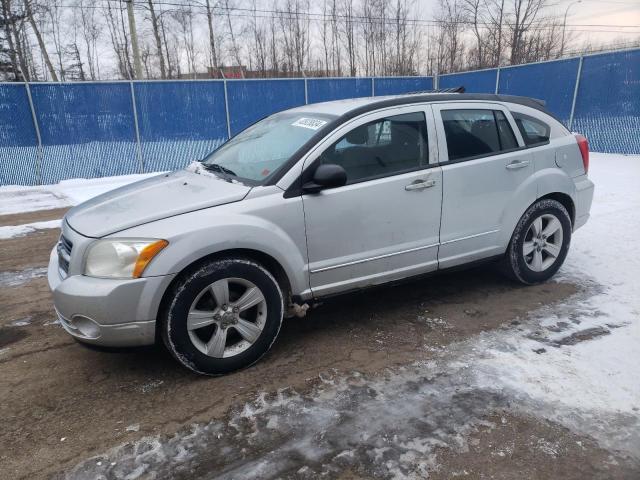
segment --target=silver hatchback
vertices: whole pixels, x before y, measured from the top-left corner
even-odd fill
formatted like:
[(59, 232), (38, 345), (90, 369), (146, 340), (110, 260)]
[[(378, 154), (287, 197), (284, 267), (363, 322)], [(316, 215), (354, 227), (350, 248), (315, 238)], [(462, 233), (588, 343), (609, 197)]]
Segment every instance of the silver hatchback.
[(426, 94), (357, 99), (308, 105), (274, 114), (252, 125), (202, 160), (181, 171), (164, 174), (106, 193), (70, 210), (64, 219), (60, 241), (51, 254), (48, 277), (58, 315), (64, 328), (80, 342), (108, 346), (148, 345), (161, 339), (177, 360), (189, 369), (206, 374), (223, 374), (254, 363), (271, 347), (286, 315), (304, 315), (308, 302), (323, 297), (481, 261), (496, 260), (508, 276), (527, 285), (545, 281), (557, 272), (567, 255), (572, 233), (588, 220), (594, 186), (588, 178), (588, 143), (582, 136), (570, 133), (539, 101), (522, 97), (463, 94)]

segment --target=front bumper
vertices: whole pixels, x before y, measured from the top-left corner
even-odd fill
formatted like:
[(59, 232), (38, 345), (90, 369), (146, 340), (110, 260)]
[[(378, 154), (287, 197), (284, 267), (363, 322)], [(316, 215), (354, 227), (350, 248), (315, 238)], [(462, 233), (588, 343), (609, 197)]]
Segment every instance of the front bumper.
[(57, 250), (54, 248), (51, 254), (48, 269), (48, 283), (53, 295), (55, 308), (60, 322), (67, 332), (82, 342), (103, 346), (116, 347), (149, 345), (155, 342), (156, 318), (162, 296), (172, 279), (173, 275), (125, 280), (93, 278), (80, 275), (71, 275), (63, 279), (59, 270)]

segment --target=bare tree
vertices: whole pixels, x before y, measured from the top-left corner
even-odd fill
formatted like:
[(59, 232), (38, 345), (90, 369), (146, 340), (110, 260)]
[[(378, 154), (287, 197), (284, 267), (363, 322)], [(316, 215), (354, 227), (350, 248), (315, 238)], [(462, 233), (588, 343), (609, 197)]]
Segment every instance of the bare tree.
[(511, 65), (521, 63), (527, 57), (526, 44), (526, 37), (539, 18), (540, 13), (547, 5), (547, 0), (510, 0), (512, 3), (512, 11), (509, 20), (509, 26), (511, 30), (511, 50), (510, 61)]
[[(157, 14), (156, 13), (153, 0), (148, 0), (149, 18), (150, 18), (155, 45), (156, 55), (158, 59), (160, 71), (160, 77), (163, 79), (167, 78), (163, 49)], [(146, 77), (150, 78), (148, 71), (147, 70)], [(145, 63), (145, 70), (149, 69)]]
[[(18, 21), (19, 17), (12, 12), (10, 0), (0, 0), (0, 4), (2, 8), (2, 16), (0, 20), (0, 24), (3, 30), (2, 47), (0, 51), (2, 58), (0, 61), (0, 67), (3, 73), (8, 79), (18, 81), (23, 78), (18, 65), (17, 55), (14, 42), (12, 28), (12, 23)], [(4, 59), (8, 57), (8, 61)]]
[[(242, 72), (257, 77), (303, 75), (352, 76), (363, 74), (374, 76), (439, 73), (556, 58), (566, 50), (559, 29), (563, 24), (557, 17), (546, 13), (550, 0), (439, 0), (431, 25), (426, 25), (420, 14), (421, 3), (417, 0), (323, 0), (314, 4), (309, 0), (269, 0), (268, 5), (262, 0), (196, 0), (180, 2), (157, 0), (135, 0), (131, 7), (144, 15), (138, 34), (146, 76), (150, 78), (176, 78), (187, 72), (193, 76), (208, 68), (214, 76), (215, 69), (227, 63), (242, 68)], [(130, 30), (123, 2), (105, 0), (96, 5), (95, 0), (0, 0), (0, 71), (7, 79), (67, 79), (132, 78), (134, 69)], [(110, 47), (112, 55), (105, 55), (105, 47)]]
[(250, 30), (252, 41), (251, 53), (249, 59), (253, 64), (255, 69), (257, 69), (262, 77), (266, 77), (267, 47), (266, 42), (267, 44), (266, 28), (258, 18), (256, 2), (255, 0), (253, 2), (253, 9), (250, 24)]
[(460, 0), (440, 0), (439, 5), (439, 10), (436, 16), (439, 26), (438, 38), (436, 40), (439, 47), (437, 67), (439, 72), (453, 72), (462, 69), (464, 58), (464, 45), (463, 34), (465, 27), (464, 13)]
[(219, 61), (218, 42), (216, 42), (216, 37), (214, 29), (213, 17), (213, 10), (211, 6), (210, 0), (206, 0), (206, 6), (205, 4), (206, 11), (207, 23), (209, 38), (209, 51), (211, 67), (212, 69), (216, 69), (219, 65)]
[(308, 0), (286, 0), (282, 9), (278, 11), (282, 36), (283, 55), (286, 61), (286, 70), (293, 74), (303, 75), (308, 60), (309, 48), (309, 20), (305, 13), (309, 9), (309, 4)]
[(181, 39), (181, 43), (185, 53), (187, 62), (187, 71), (195, 77), (197, 73), (195, 43), (193, 29), (193, 13), (191, 7), (181, 7), (176, 10), (172, 16), (180, 29)]
[(486, 14), (489, 23), (488, 30), (488, 39), (487, 46), (491, 51), (491, 61), (489, 66), (498, 67), (501, 63), (504, 45), (503, 34), (503, 23), (505, 19), (505, 0), (489, 0), (490, 3), (487, 3)]
[(106, 6), (104, 9), (105, 16), (112, 46), (117, 62), (117, 70), (121, 78), (130, 79), (134, 78), (133, 69), (129, 52), (129, 39), (123, 15), (122, 8), (118, 8), (112, 7), (112, 2), (107, 2)]
[(349, 68), (349, 75), (353, 77), (356, 76), (357, 69), (356, 58), (356, 51), (357, 47), (356, 43), (354, 9), (354, 5), (353, 0), (342, 0), (342, 8), (341, 15), (342, 19), (341, 26), (341, 32), (346, 51)]
[(482, 0), (462, 0), (462, 8), (465, 14), (465, 19), (468, 23), (474, 35), (476, 44), (472, 54), (472, 65), (478, 68), (483, 68), (487, 66), (485, 45), (487, 44), (487, 35), (483, 26), (486, 22), (484, 16), (486, 8), (486, 3)]
[(89, 75), (92, 81), (100, 78), (100, 73), (97, 46), (101, 35), (102, 25), (97, 18), (96, 14), (97, 10), (93, 8), (87, 8), (87, 0), (79, 0), (78, 4), (84, 44), (85, 53), (89, 70)]
[(43, 59), (51, 77), (54, 82), (58, 82), (58, 77), (51, 61), (44, 42), (43, 37), (34, 18), (34, 13), (31, 1), (29, 0), (24, 0), (25, 13), (30, 25), (37, 40)]
[[(279, 45), (276, 21), (275, 20), (275, 16), (271, 16), (269, 24), (268, 53), (268, 57), (271, 71), (273, 76), (279, 76), (280, 68), (280, 58)], [(276, 0), (274, 0), (273, 4), (274, 10), (276, 6)]]
[(232, 18), (231, 13), (233, 8), (228, 0), (223, 0), (225, 9), (228, 29), (230, 40), (230, 46), (229, 48), (231, 56), (236, 65), (240, 67), (242, 63), (240, 55), (240, 49), (236, 40)]

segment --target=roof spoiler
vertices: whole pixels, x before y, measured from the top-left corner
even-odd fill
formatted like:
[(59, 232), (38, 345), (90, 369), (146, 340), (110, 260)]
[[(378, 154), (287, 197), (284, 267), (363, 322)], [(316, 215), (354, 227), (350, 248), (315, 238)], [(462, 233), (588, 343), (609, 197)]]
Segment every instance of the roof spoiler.
[(546, 102), (545, 100), (531, 97), (528, 97), (532, 100), (537, 103), (544, 107), (546, 107)]
[(440, 89), (424, 90), (407, 92), (407, 94), (421, 94), (444, 93), (465, 93), (466, 89), (464, 86), (458, 86), (456, 87), (444, 88)]

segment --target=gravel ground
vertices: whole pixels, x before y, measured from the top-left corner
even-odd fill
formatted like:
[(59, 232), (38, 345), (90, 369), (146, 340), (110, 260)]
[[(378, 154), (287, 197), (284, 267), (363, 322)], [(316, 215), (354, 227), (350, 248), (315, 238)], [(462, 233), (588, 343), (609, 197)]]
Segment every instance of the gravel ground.
[[(93, 478), (100, 472), (113, 479), (137, 472), (140, 453), (113, 452), (102, 461), (91, 458), (121, 444), (138, 450), (149, 437), (157, 441), (188, 438), (198, 426), (221, 429), (219, 434), (197, 433), (202, 442), (176, 466), (180, 448), (172, 455), (159, 455), (146, 469), (160, 477), (203, 478), (227, 471), (228, 478), (242, 478), (255, 470), (262, 457), (279, 455), (276, 469), (265, 471), (264, 479), (270, 476), (312, 477), (322, 471), (334, 478), (386, 478), (403, 471), (427, 472), (439, 479), (455, 475), (494, 478), (513, 478), (525, 472), (531, 478), (634, 478), (640, 470), (629, 458), (600, 449), (594, 440), (573, 434), (559, 425), (512, 411), (508, 398), (473, 390), (457, 396), (465, 381), (452, 382), (449, 374), (441, 385), (419, 375), (411, 382), (393, 372), (436, 357), (446, 347), (484, 332), (517, 330), (530, 311), (584, 293), (585, 287), (564, 281), (526, 288), (509, 283), (488, 267), (440, 276), (335, 299), (311, 312), (306, 319), (288, 320), (271, 353), (255, 367), (223, 378), (200, 378), (178, 367), (161, 348), (108, 352), (91, 351), (73, 342), (56, 323), (44, 274), (48, 253), (60, 232), (53, 228), (0, 242), (0, 416), (4, 419), (0, 437), (0, 470), (9, 478), (40, 478), (68, 474), (76, 478)], [(379, 401), (380, 394), (403, 393), (395, 400), (410, 403), (408, 410), (389, 414), (395, 425), (383, 424), (371, 432), (382, 437), (399, 426), (429, 436), (442, 429), (428, 450), (418, 448), (411, 456), (392, 455), (383, 462), (369, 460), (361, 445), (385, 450), (369, 439), (358, 445), (341, 445), (344, 458), (333, 459), (335, 449), (319, 445), (315, 461), (304, 455), (292, 455), (285, 438), (313, 428), (314, 420), (304, 417), (305, 405), (322, 394), (324, 387), (346, 379), (365, 383), (326, 412), (342, 412), (365, 406), (372, 423), (394, 399)], [(247, 419), (234, 431), (228, 425), (242, 416), (243, 408), (265, 395), (269, 398), (284, 391), (299, 403), (300, 414), (270, 425), (247, 425)], [(0, 217), (0, 224), (9, 225), (60, 218), (61, 210)], [(428, 387), (439, 394), (438, 415), (430, 421), (419, 400)], [(323, 443), (335, 444), (344, 433), (331, 422), (317, 427), (334, 433)], [(374, 403), (365, 386), (371, 382), (377, 383)], [(276, 402), (268, 418), (278, 418), (277, 409), (286, 407)], [(125, 470), (100, 471), (111, 463)], [(362, 428), (359, 416), (350, 428)], [(211, 441), (221, 444), (212, 454)], [(393, 378), (403, 378), (399, 385), (393, 385)], [(252, 431), (261, 441), (251, 440)]]
[[(161, 347), (104, 352), (87, 349), (73, 341), (56, 323), (45, 275), (49, 252), (59, 236), (58, 228), (41, 229), (0, 241), (0, 478), (144, 479), (283, 478), (391, 479), (420, 478), (640, 479), (640, 399), (638, 393), (638, 302), (637, 261), (624, 252), (632, 251), (638, 223), (637, 164), (612, 179), (591, 222), (577, 235), (566, 265), (552, 282), (528, 288), (511, 283), (487, 266), (331, 299), (302, 319), (287, 320), (271, 352), (254, 367), (219, 379), (200, 377), (180, 368)], [(0, 226), (15, 226), (59, 219), (66, 209), (61, 208), (0, 216)], [(596, 233), (618, 229), (610, 238)]]

